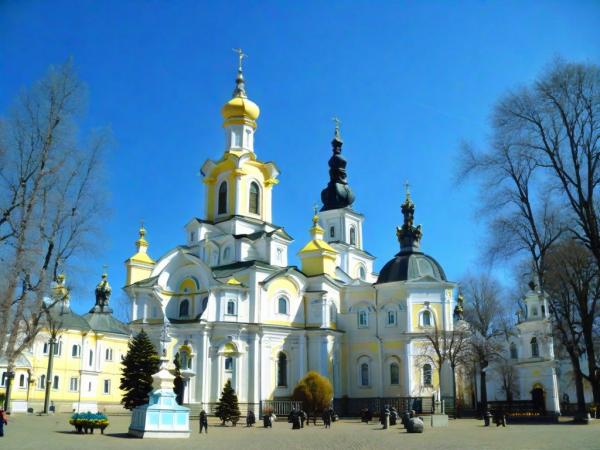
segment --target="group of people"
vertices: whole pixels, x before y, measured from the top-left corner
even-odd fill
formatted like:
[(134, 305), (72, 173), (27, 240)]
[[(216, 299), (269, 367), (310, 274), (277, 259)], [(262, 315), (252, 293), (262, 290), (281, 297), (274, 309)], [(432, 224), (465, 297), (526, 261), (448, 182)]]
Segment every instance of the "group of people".
[[(380, 412), (379, 416), (379, 420), (385, 430), (389, 425), (396, 425), (398, 420), (400, 416), (398, 412), (394, 407), (390, 407), (389, 405), (385, 405), (383, 409)], [(360, 414), (361, 422), (368, 423), (373, 420), (373, 415), (372, 411), (368, 408), (362, 408)]]
[[(297, 429), (304, 428), (304, 424), (309, 425), (309, 417), (307, 413), (302, 410), (292, 409), (288, 416), (288, 423), (292, 423), (292, 429)], [(326, 428), (330, 428), (332, 423), (339, 419), (333, 408), (326, 408), (323, 412), (321, 417)], [(317, 416), (314, 413), (313, 418), (313, 425), (317, 426), (316, 425)]]

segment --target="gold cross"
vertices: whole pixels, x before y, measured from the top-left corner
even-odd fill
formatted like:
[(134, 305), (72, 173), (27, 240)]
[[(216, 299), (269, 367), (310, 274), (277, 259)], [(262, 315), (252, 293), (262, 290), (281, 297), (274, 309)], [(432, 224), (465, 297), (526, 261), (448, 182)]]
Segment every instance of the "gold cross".
[(239, 60), (239, 64), (238, 69), (241, 73), (242, 69), (243, 58), (245, 58), (249, 55), (243, 53), (242, 49), (240, 48), (235, 48), (231, 50), (237, 53), (238, 53)]

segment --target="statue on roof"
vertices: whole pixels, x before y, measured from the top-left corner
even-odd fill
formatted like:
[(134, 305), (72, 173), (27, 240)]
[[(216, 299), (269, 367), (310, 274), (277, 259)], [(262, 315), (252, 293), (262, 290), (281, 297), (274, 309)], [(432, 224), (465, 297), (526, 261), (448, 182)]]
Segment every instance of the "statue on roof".
[(111, 312), (111, 310), (108, 305), (109, 305), (109, 301), (112, 290), (108, 282), (107, 278), (107, 274), (106, 272), (102, 274), (102, 278), (96, 287), (95, 291), (96, 303), (93, 309), (94, 312)]

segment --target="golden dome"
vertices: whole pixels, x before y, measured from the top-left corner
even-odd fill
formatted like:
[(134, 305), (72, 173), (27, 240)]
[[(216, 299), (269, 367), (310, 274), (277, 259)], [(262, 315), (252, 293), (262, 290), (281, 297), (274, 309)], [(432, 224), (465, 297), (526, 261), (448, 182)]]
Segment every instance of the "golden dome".
[[(227, 102), (223, 107), (221, 111), (222, 115), (225, 120), (224, 124), (225, 126), (249, 121), (254, 122), (258, 117), (260, 113), (259, 106), (247, 98), (240, 96), (236, 96)], [(256, 126), (253, 122), (252, 125)]]

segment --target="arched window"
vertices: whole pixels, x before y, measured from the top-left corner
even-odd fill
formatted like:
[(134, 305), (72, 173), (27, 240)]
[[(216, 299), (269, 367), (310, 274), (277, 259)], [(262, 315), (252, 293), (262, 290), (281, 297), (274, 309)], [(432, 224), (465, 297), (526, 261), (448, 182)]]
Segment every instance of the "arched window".
[(54, 375), (53, 380), (52, 389), (57, 390), (59, 389), (59, 377), (58, 375)]
[(518, 359), (518, 354), (517, 347), (514, 342), (510, 344), (510, 355), (511, 359)]
[(366, 276), (366, 271), (364, 267), (362, 266), (360, 266), (358, 272), (359, 277), (361, 280), (365, 280)]
[(19, 386), (20, 388), (24, 388), (25, 386), (25, 375), (23, 374), (22, 373), (19, 377)]
[(79, 358), (80, 356), (81, 351), (81, 347), (77, 344), (74, 344), (72, 347), (72, 357), (75, 358)]
[(255, 214), (259, 214), (260, 205), (259, 192), (260, 192), (258, 184), (255, 182), (250, 183), (249, 200), (249, 212)]
[(226, 247), (223, 252), (223, 262), (228, 262), (230, 258), (231, 254), (231, 249), (230, 247)]
[(396, 311), (392, 310), (388, 310), (387, 313), (387, 326), (395, 326), (397, 321)]
[(335, 237), (335, 227), (333, 226), (331, 226), (329, 230), (330, 234), (331, 239), (332, 238)]
[(287, 387), (287, 357), (285, 353), (281, 352), (278, 355), (277, 378), (277, 387)]
[(224, 363), (226, 373), (227, 372), (232, 372), (233, 370), (233, 359), (230, 355), (229, 357), (226, 357)]
[(287, 315), (288, 313), (288, 303), (286, 298), (284, 297), (280, 297), (278, 300), (278, 313), (281, 314)]
[(225, 214), (227, 211), (227, 184), (224, 180), (219, 187), (218, 196), (218, 214)]
[(423, 367), (423, 384), (426, 386), (431, 386), (432, 384), (432, 368), (430, 364), (425, 364)]
[(368, 363), (362, 363), (360, 367), (360, 374), (361, 386), (368, 386), (369, 384), (369, 367)]
[(92, 366), (94, 361), (93, 358), (94, 354), (93, 356), (93, 352), (91, 349), (89, 352), (89, 366)]
[(56, 356), (60, 356), (62, 353), (62, 340), (60, 340), (54, 344), (54, 355)]
[(421, 326), (425, 327), (433, 325), (432, 324), (432, 319), (431, 312), (427, 310), (426, 310), (421, 313)]
[(399, 366), (397, 363), (394, 363), (390, 364), (390, 384), (394, 385), (398, 385), (399, 383)]
[(350, 229), (350, 245), (356, 245), (356, 231), (354, 226), (351, 226)]
[(48, 342), (44, 342), (43, 347), (43, 354), (46, 355), (49, 353), (49, 344)]
[(41, 375), (39, 379), (39, 381), (38, 388), (43, 389), (45, 389), (46, 381), (46, 375)]
[(188, 317), (189, 315), (189, 300), (187, 299), (183, 299), (185, 300), (182, 300), (179, 306), (179, 316), (182, 317)]
[(235, 300), (231, 299), (229, 299), (227, 303), (227, 314), (230, 315), (235, 315), (236, 313), (236, 305)]
[(539, 357), (539, 348), (538, 344), (537, 339), (536, 337), (533, 337), (530, 342), (531, 346), (531, 353), (532, 357)]
[(366, 309), (362, 309), (358, 311), (358, 328), (367, 328), (368, 326), (368, 313)]

